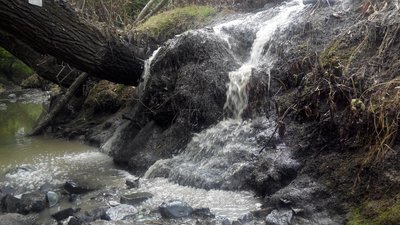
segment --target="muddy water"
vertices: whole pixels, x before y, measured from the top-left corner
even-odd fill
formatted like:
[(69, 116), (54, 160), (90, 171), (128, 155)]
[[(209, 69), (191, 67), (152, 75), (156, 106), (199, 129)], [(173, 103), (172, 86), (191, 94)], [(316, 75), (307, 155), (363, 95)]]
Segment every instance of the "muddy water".
[[(228, 218), (234, 220), (247, 213), (260, 207), (260, 200), (253, 198), (254, 194), (250, 192), (234, 192), (214, 190), (209, 191), (202, 189), (181, 186), (170, 182), (166, 179), (157, 178), (153, 179), (142, 179), (140, 189), (126, 189), (125, 180), (137, 178), (122, 170), (115, 167), (110, 157), (100, 152), (95, 148), (73, 141), (68, 141), (43, 137), (27, 137), (26, 135), (34, 126), (43, 111), (47, 109), (49, 94), (44, 92), (29, 90), (0, 93), (0, 186), (6, 186), (14, 189), (16, 195), (37, 190), (44, 187), (50, 188), (61, 196), (60, 202), (55, 206), (46, 210), (39, 215), (39, 223), (43, 224), (49, 219), (51, 214), (68, 207), (80, 207), (83, 211), (109, 205), (110, 201), (119, 201), (121, 195), (138, 192), (151, 192), (155, 197), (137, 207), (142, 214), (135, 220), (149, 221), (160, 220), (160, 215), (146, 214), (155, 210), (162, 202), (174, 199), (179, 199), (187, 202), (194, 208), (207, 207), (218, 217)], [(74, 203), (70, 203), (66, 196), (62, 196), (62, 185), (69, 179), (88, 187), (96, 190), (81, 197)]]

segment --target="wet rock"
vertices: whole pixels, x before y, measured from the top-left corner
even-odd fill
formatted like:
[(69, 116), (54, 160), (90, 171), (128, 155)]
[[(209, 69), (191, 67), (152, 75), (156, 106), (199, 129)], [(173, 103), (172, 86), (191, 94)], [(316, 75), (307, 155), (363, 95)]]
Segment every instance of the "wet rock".
[(70, 217), (69, 217), (66, 223), (68, 225), (80, 225), (84, 224), (77, 218), (72, 216)]
[[(261, 196), (270, 195), (274, 193), (284, 187), (288, 185), (296, 178), (298, 169), (300, 168), (300, 163), (293, 159), (289, 150), (283, 149), (279, 149), (277, 150), (267, 150), (268, 153), (265, 153), (267, 157), (259, 160), (256, 165), (256, 170), (253, 171), (252, 175), (252, 179), (253, 187)], [(269, 156), (276, 156), (274, 158)]]
[(297, 209), (296, 211), (302, 210), (309, 214), (313, 214), (317, 206), (315, 203), (323, 205), (324, 203), (323, 199), (328, 196), (325, 190), (319, 185), (314, 181), (308, 177), (304, 176), (300, 176), (287, 186), (278, 191), (266, 199), (266, 206), (278, 208), (283, 207), (288, 207)]
[(106, 214), (110, 220), (122, 220), (125, 218), (133, 216), (137, 214), (138, 212), (138, 211), (134, 206), (123, 204), (122, 204), (115, 207), (111, 208), (106, 211)]
[(9, 213), (16, 213), (27, 214), (27, 212), (24, 212), (22, 202), (22, 200), (15, 197), (9, 194), (5, 195), (7, 196), (4, 196), (1, 202), (1, 204), (2, 212)]
[[(217, 122), (223, 117), (223, 108), (225, 103), (226, 85), (229, 79), (228, 72), (238, 67), (238, 64), (224, 41), (211, 33), (191, 32), (184, 34), (169, 42), (160, 49), (153, 61), (147, 82), (143, 83), (143, 91), (139, 91), (142, 104), (138, 104), (131, 110), (130, 123), (121, 131), (122, 135), (116, 139), (110, 150), (115, 162), (122, 164), (128, 164), (131, 170), (137, 174), (142, 175), (156, 160), (170, 157), (187, 144), (191, 137), (192, 133)], [(152, 112), (147, 112), (150, 107)]]
[(232, 224), (229, 219), (225, 218), (223, 220), (222, 218), (221, 225), (231, 225)]
[(34, 192), (22, 195), (21, 199), (15, 197), (9, 194), (5, 195), (1, 202), (2, 213), (3, 212), (10, 213), (14, 213), (27, 214), (31, 212), (39, 212), (43, 211), (46, 207), (47, 204), (46, 199), (46, 195), (41, 192), (37, 191), (35, 192)]
[(74, 215), (76, 213), (80, 211), (80, 208), (67, 208), (65, 209), (60, 211), (56, 213), (51, 215), (52, 217), (58, 221), (59, 221), (69, 218), (69, 217)]
[(135, 180), (133, 180), (127, 179), (125, 183), (128, 189), (137, 188), (141, 187), (140, 186), (140, 181), (139, 183), (140, 178), (139, 178)]
[(0, 215), (0, 225), (30, 225), (34, 224), (37, 219), (35, 216), (25, 216), (20, 214), (14, 213), (7, 213), (9, 214)]
[(193, 215), (198, 216), (204, 218), (215, 218), (215, 215), (212, 213), (211, 212), (209, 208), (197, 208), (193, 210)]
[(46, 198), (46, 194), (43, 194), (45, 193), (39, 191), (35, 191), (27, 194), (23, 194), (21, 198), (24, 209), (25, 210), (28, 212), (38, 212), (36, 213), (43, 211), (46, 207), (47, 203)]
[(290, 225), (293, 218), (293, 211), (291, 210), (273, 210), (266, 218), (266, 225)]
[[(284, 212), (290, 210), (293, 218), (292, 222), (301, 224), (316, 225), (327, 224), (331, 225), (336, 224), (344, 224), (343, 218), (339, 215), (335, 214), (329, 210), (326, 210), (331, 206), (329, 206), (334, 199), (332, 197), (325, 189), (325, 188), (309, 177), (303, 175), (298, 177), (285, 187), (265, 199), (265, 207), (272, 207), (278, 209), (273, 211), (275, 214)], [(271, 213), (266, 217), (275, 215)]]
[(254, 220), (254, 218), (253, 214), (249, 213), (242, 215), (238, 220), (241, 224), (245, 224), (249, 223)]
[(135, 205), (139, 204), (153, 197), (153, 194), (146, 192), (138, 192), (133, 194), (125, 195), (121, 196), (120, 201), (122, 204)]
[(87, 187), (82, 186), (72, 181), (67, 181), (64, 185), (64, 189), (70, 194), (84, 194), (92, 191), (94, 190)]
[(162, 203), (160, 207), (159, 206), (159, 211), (164, 218), (181, 218), (188, 217), (192, 215), (193, 211), (192, 207), (186, 203), (179, 200), (170, 200), (170, 201)]
[(89, 223), (98, 220), (110, 220), (110, 219), (106, 212), (107, 212), (108, 208), (106, 207), (99, 207), (101, 208), (96, 208), (89, 211), (81, 212), (78, 213), (74, 216), (82, 223)]
[(48, 191), (47, 194), (46, 194), (49, 205), (49, 207), (52, 207), (56, 205), (59, 201), (59, 195), (56, 193), (52, 191)]

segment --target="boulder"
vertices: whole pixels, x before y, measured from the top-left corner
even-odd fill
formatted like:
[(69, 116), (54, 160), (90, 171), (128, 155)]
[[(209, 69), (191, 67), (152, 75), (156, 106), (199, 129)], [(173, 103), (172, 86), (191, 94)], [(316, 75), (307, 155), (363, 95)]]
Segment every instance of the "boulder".
[(93, 189), (83, 186), (79, 185), (79, 184), (72, 181), (67, 181), (64, 185), (64, 189), (70, 194), (84, 194), (93, 191)]
[(167, 218), (174, 219), (179, 218), (183, 218), (191, 216), (193, 213), (193, 209), (191, 206), (184, 202), (179, 200), (170, 200), (170, 201), (162, 203), (160, 207), (159, 206), (159, 211), (162, 216), (162, 217)]
[(290, 225), (293, 218), (293, 211), (291, 210), (273, 210), (266, 218), (266, 225)]
[(22, 202), (22, 200), (15, 197), (9, 194), (8, 194), (4, 196), (1, 202), (1, 206), (2, 212), (7, 213), (16, 213), (27, 214), (27, 212), (24, 212)]
[(153, 194), (146, 192), (139, 192), (131, 194), (121, 196), (120, 201), (122, 204), (135, 205), (139, 204), (153, 197)]
[(29, 212), (35, 212), (37, 213), (42, 211), (46, 208), (47, 204), (46, 198), (46, 194), (43, 194), (45, 193), (39, 191), (35, 191), (27, 194), (23, 194), (21, 198), (24, 209)]
[(115, 162), (124, 165), (128, 165), (132, 172), (141, 176), (156, 160), (172, 157), (178, 149), (182, 149), (192, 137), (192, 133), (196, 132), (217, 122), (223, 117), (223, 109), (225, 101), (226, 84), (229, 80), (228, 73), (239, 66), (235, 58), (224, 40), (222, 40), (211, 32), (202, 31), (200, 32), (188, 32), (166, 43), (158, 52), (151, 63), (151, 67), (138, 91), (141, 104), (136, 104), (129, 112), (130, 123), (121, 131), (121, 135), (114, 140), (110, 150)]

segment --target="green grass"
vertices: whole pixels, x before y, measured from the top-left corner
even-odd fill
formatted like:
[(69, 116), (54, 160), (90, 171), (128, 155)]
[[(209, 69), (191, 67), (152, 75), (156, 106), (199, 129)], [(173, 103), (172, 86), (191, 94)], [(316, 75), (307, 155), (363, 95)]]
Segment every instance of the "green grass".
[(386, 205), (380, 201), (371, 202), (364, 206), (353, 210), (348, 221), (347, 225), (396, 225), (400, 224), (400, 203), (390, 204), (392, 205)]
[(172, 37), (177, 34), (181, 33), (187, 30), (194, 28), (216, 13), (216, 11), (214, 8), (207, 6), (186, 6), (188, 7), (177, 8), (167, 11), (161, 13), (150, 18), (146, 21), (138, 26), (136, 29), (139, 33), (144, 33), (150, 36), (159, 40), (167, 39)]

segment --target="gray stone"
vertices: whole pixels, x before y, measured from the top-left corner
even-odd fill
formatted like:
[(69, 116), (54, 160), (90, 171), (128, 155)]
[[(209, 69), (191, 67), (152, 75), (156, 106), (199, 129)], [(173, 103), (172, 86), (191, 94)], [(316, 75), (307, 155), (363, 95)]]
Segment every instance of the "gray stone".
[(59, 199), (59, 195), (56, 193), (52, 191), (48, 191), (47, 194), (46, 194), (49, 205), (49, 207), (53, 207), (54, 206), (58, 203)]
[(1, 206), (2, 212), (9, 213), (16, 213), (27, 214), (27, 212), (24, 212), (22, 202), (22, 200), (15, 197), (9, 194), (8, 194), (4, 196), (1, 202)]
[(23, 194), (21, 198), (24, 209), (25, 210), (28, 212), (35, 212), (37, 213), (42, 211), (46, 208), (47, 204), (46, 198), (46, 194), (43, 193), (39, 191), (35, 191), (27, 194)]
[(188, 217), (192, 215), (193, 211), (192, 207), (186, 203), (179, 200), (170, 200), (170, 201), (162, 203), (160, 207), (159, 208), (160, 214), (161, 212), (162, 217), (167, 218), (181, 218)]
[(290, 225), (293, 218), (293, 211), (291, 210), (273, 210), (266, 218), (266, 225)]
[(133, 194), (125, 195), (121, 196), (120, 200), (121, 204), (136, 205), (141, 203), (153, 197), (153, 194), (146, 192), (138, 192)]

